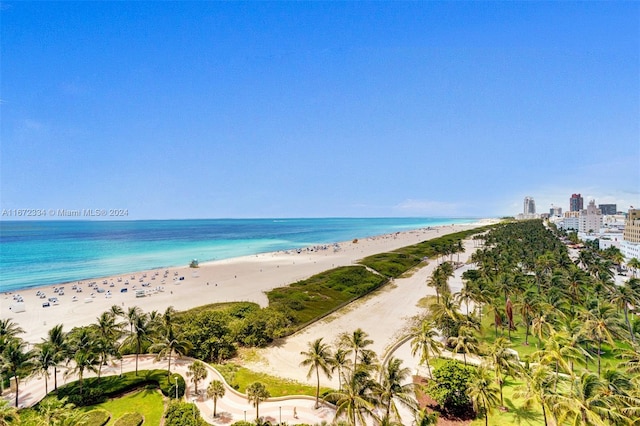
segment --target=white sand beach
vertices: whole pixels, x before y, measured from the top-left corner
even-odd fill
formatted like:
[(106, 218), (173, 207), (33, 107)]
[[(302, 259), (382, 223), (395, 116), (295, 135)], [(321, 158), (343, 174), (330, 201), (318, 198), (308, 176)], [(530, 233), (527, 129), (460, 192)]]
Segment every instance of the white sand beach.
[[(21, 336), (30, 343), (38, 343), (55, 324), (63, 324), (65, 330), (92, 323), (100, 314), (116, 304), (124, 308), (139, 306), (144, 312), (162, 311), (171, 306), (180, 311), (210, 303), (236, 301), (251, 301), (267, 306), (265, 291), (301, 280), (328, 269), (351, 264), (364, 257), (377, 253), (389, 251), (443, 235), (487, 224), (488, 220), (472, 224), (443, 226), (384, 235), (353, 241), (339, 243), (339, 249), (335, 250), (333, 245), (327, 245), (326, 249), (306, 248), (284, 252), (274, 252), (200, 264), (200, 268), (170, 268), (165, 279), (165, 270), (155, 270), (66, 284), (6, 293), (0, 296), (0, 317), (12, 319), (27, 332)], [(395, 328), (391, 323), (414, 313), (414, 299), (426, 295), (425, 282), (429, 267), (418, 272), (410, 279), (398, 280), (396, 290), (386, 290), (373, 300), (361, 301), (356, 304), (370, 304), (361, 309), (347, 307), (346, 311), (364, 313), (347, 321), (344, 327), (338, 327), (334, 321), (327, 326), (332, 330), (346, 330), (359, 326), (371, 334), (379, 351), (388, 343), (391, 332), (384, 330)], [(25, 312), (15, 312), (11, 309), (16, 293), (23, 297)], [(41, 306), (51, 297), (56, 297), (59, 302), (48, 307)], [(312, 340), (311, 331), (305, 330), (302, 341)], [(144, 297), (136, 297), (136, 290), (145, 290), (148, 294)], [(304, 348), (299, 345), (286, 349), (297, 353)], [(64, 287), (64, 294), (54, 293), (54, 287)], [(89, 288), (89, 282), (97, 282), (97, 287)], [(405, 290), (407, 280), (415, 283)], [(45, 293), (45, 298), (39, 298), (38, 291)], [(75, 284), (82, 292), (71, 289)], [(98, 292), (95, 288), (102, 288), (105, 292)], [(311, 328), (321, 327), (326, 321)]]

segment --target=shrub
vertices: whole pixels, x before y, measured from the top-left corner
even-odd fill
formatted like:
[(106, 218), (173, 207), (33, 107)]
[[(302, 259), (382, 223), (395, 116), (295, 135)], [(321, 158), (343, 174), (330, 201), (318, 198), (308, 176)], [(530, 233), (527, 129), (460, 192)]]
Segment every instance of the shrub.
[(123, 415), (115, 421), (114, 426), (139, 426), (143, 424), (145, 418), (141, 414), (136, 412), (137, 413), (127, 413)]
[(111, 418), (111, 414), (107, 411), (102, 409), (95, 409), (86, 413), (81, 419), (81, 424), (88, 426), (103, 426), (107, 424)]
[(170, 403), (165, 414), (165, 426), (201, 426), (208, 424), (201, 418), (199, 410), (195, 404), (178, 401), (174, 401)]
[(444, 364), (433, 371), (433, 381), (429, 382), (427, 389), (428, 394), (433, 397), (444, 410), (457, 414), (463, 413), (469, 408), (470, 402), (467, 391), (473, 372), (473, 367), (466, 366), (459, 362), (454, 360), (447, 360)]

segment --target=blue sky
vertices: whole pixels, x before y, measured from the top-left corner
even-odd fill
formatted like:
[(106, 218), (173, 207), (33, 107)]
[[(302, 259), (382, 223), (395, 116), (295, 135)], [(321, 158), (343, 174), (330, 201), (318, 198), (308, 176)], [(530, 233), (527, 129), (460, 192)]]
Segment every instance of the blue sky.
[(570, 194), (577, 191), (599, 203), (617, 203), (621, 209), (640, 205), (640, 4), (632, 2), (406, 2), (290, 2), (284, 3), (151, 2), (8, 2), (1, 4), (1, 208), (6, 209), (128, 209), (129, 219), (159, 218), (382, 216), (496, 216), (520, 213), (524, 196), (533, 196), (540, 211), (553, 203), (567, 209)]

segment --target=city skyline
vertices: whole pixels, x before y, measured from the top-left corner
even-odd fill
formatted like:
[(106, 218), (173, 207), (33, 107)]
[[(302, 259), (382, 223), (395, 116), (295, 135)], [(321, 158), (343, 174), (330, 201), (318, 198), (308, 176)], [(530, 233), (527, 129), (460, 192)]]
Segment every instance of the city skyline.
[(601, 204), (617, 204), (620, 211), (640, 204), (640, 80), (640, 3), (528, 3), (494, 2), (418, 3), (375, 3), (61, 2), (2, 3), (1, 52), (1, 209), (126, 209), (126, 219), (157, 219), (247, 217), (396, 217), (408, 216), (483, 217), (511, 216), (521, 211), (523, 196), (533, 196), (540, 213), (554, 204), (568, 211), (568, 197), (577, 191)]

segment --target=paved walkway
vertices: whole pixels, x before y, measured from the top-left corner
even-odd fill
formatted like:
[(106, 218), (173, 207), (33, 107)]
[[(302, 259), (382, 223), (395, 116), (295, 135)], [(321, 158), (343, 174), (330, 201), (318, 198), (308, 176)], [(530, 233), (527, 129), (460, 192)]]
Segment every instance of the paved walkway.
[[(215, 369), (207, 365), (208, 373), (207, 378), (198, 384), (199, 395), (195, 395), (195, 388), (187, 375), (188, 367), (194, 360), (190, 358), (172, 359), (172, 373), (177, 373), (183, 376), (187, 383), (185, 399), (196, 404), (200, 411), (203, 418), (210, 424), (227, 425), (240, 420), (246, 420), (251, 421), (255, 419), (255, 408), (247, 400), (246, 396), (227, 385), (225, 380)], [(304, 423), (314, 424), (324, 421), (329, 422), (333, 420), (335, 412), (329, 405), (322, 406), (318, 409), (314, 409), (315, 398), (306, 396), (272, 398), (259, 404), (259, 415), (273, 422)], [(19, 406), (24, 407), (33, 406), (45, 396), (45, 387), (44, 378), (34, 376), (20, 383)], [(206, 398), (206, 388), (212, 380), (219, 380), (225, 383), (226, 395), (217, 401), (217, 417), (213, 419), (213, 401)], [(122, 367), (123, 372), (135, 371), (135, 356), (125, 356), (121, 366), (118, 361), (115, 366), (103, 367), (102, 376), (119, 375)], [(141, 355), (139, 359), (139, 370), (156, 369), (167, 369), (167, 360), (156, 361), (155, 356)], [(58, 386), (78, 379), (75, 375), (65, 378), (59, 371)], [(2, 396), (13, 404), (15, 400), (15, 393), (7, 391)], [(53, 377), (48, 380), (49, 391), (53, 389)], [(96, 377), (94, 373), (85, 375), (85, 377)], [(294, 407), (298, 417), (294, 419)]]

